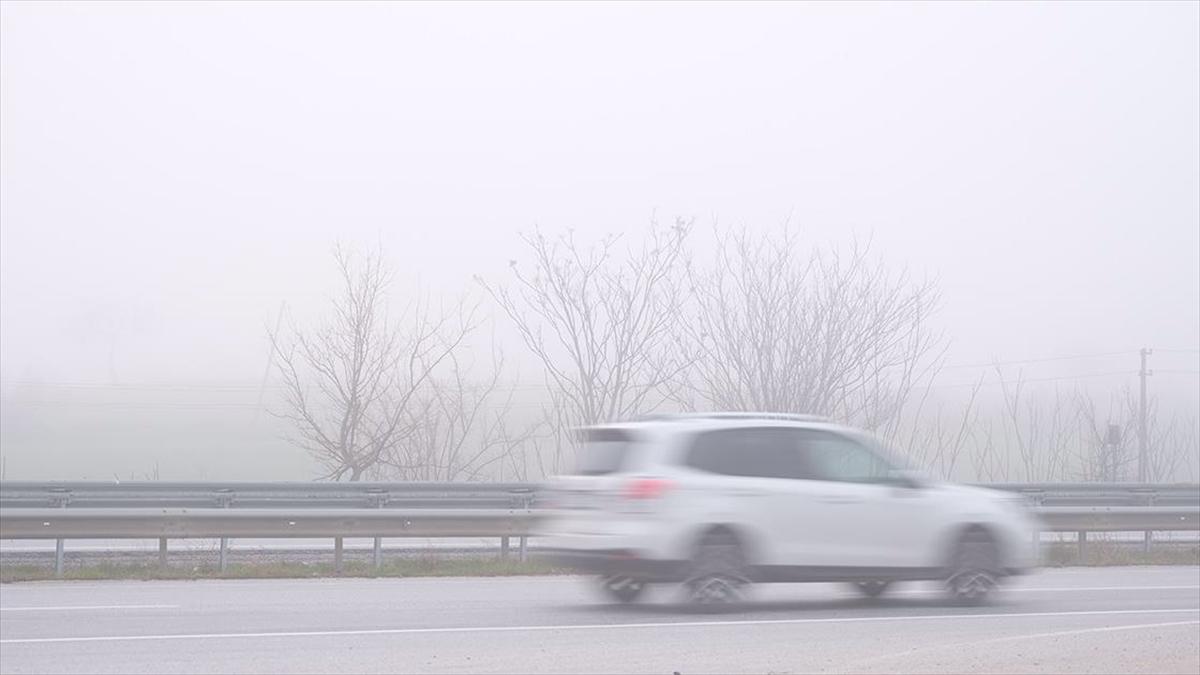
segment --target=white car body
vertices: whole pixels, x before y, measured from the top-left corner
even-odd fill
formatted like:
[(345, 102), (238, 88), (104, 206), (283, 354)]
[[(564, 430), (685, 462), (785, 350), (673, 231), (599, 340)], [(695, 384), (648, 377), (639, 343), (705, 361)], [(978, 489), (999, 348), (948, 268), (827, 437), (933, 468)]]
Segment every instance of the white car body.
[[(849, 428), (806, 416), (740, 414), (679, 415), (663, 419), (592, 427), (582, 432), (600, 441), (585, 444), (580, 452), (623, 457), (618, 465), (592, 475), (571, 475), (554, 479), (549, 490), (551, 515), (544, 527), (542, 545), (551, 549), (559, 560), (604, 575), (624, 575), (646, 581), (683, 581), (698, 540), (713, 529), (734, 533), (755, 581), (888, 581), (944, 578), (951, 552), (966, 532), (981, 533), (993, 542), (999, 558), (997, 576), (1021, 573), (1035, 566), (1036, 523), (1019, 496), (918, 478), (899, 471), (873, 438)], [(733, 475), (697, 468), (696, 464), (743, 473), (771, 473), (740, 465), (739, 451), (778, 462), (791, 461), (786, 449), (793, 442), (802, 457), (796, 476)], [(829, 475), (853, 475), (856, 470), (887, 473), (865, 480), (831, 480)], [(875, 466), (864, 452), (876, 457), (884, 469)]]

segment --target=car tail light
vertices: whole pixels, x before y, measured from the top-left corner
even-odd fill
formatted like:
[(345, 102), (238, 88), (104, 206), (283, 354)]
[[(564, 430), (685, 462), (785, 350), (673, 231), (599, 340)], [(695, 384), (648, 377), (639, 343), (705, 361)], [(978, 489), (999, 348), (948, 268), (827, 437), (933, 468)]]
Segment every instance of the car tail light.
[(672, 481), (660, 478), (638, 478), (631, 481), (625, 486), (624, 497), (628, 499), (637, 500), (655, 499), (664, 495), (673, 485)]

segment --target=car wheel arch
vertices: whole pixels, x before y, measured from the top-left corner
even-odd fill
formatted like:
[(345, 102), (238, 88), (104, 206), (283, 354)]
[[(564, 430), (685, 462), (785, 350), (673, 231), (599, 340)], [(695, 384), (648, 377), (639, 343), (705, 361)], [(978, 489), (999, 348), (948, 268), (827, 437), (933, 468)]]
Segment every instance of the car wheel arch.
[(959, 546), (964, 542), (981, 541), (990, 541), (994, 546), (998, 561), (1002, 568), (1005, 555), (1004, 546), (995, 526), (983, 521), (971, 521), (957, 524), (946, 534), (941, 547), (941, 558), (943, 567), (948, 568), (952, 565)]
[(697, 527), (689, 539), (689, 554), (694, 554), (700, 543), (710, 536), (723, 535), (732, 537), (739, 547), (746, 562), (752, 564), (757, 561), (760, 547), (752, 528), (737, 524), (725, 522), (703, 524)]

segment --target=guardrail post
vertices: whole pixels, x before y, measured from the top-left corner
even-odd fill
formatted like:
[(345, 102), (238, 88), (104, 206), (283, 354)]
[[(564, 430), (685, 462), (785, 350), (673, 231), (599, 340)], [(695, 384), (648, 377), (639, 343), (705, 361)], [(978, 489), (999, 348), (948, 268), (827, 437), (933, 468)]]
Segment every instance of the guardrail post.
[[(228, 537), (220, 537), (219, 544), (218, 569), (221, 574), (227, 571), (228, 555)], [(218, 503), (221, 508), (229, 508), (233, 498), (231, 490), (228, 489), (218, 490)]]
[[(528, 537), (522, 534), (519, 538), (519, 561), (523, 563), (527, 561), (527, 541)], [(528, 492), (522, 495), (522, 505), (524, 513), (527, 514), (531, 511), (532, 493)]]
[(335, 554), (334, 569), (336, 575), (341, 575), (343, 571), (343, 537), (335, 537), (334, 544), (335, 542), (335, 549), (334, 556)]
[(501, 551), (500, 555), (502, 560), (507, 560), (509, 556), (509, 537), (504, 535), (501, 539)]
[[(65, 540), (61, 538), (56, 539), (55, 560), (55, 577), (60, 579), (63, 575), (65, 566)], [(51, 491), (54, 495), (54, 499), (58, 508), (66, 508), (71, 498), (70, 490), (52, 488)]]
[(1082, 564), (1086, 562), (1087, 546), (1087, 531), (1080, 531), (1077, 533), (1078, 541), (1078, 562)]
[[(1152, 531), (1146, 530), (1143, 534), (1143, 554), (1150, 554), (1153, 535)], [(1156, 501), (1156, 493), (1150, 491), (1147, 496), (1147, 506), (1154, 506)]]
[[(1034, 557), (1034, 561), (1040, 564), (1042, 555), (1041, 544), (1042, 532), (1040, 528), (1035, 528), (1031, 536), (1032, 553)], [(1036, 508), (1040, 508), (1044, 502), (1044, 493), (1039, 492), (1032, 494), (1027, 494), (1030, 505)]]
[(167, 566), (167, 558), (168, 546), (166, 537), (159, 537), (158, 558), (158, 563), (159, 567), (165, 569)]
[[(381, 569), (382, 563), (382, 537), (376, 535), (373, 542), (373, 569), (377, 572)], [(372, 493), (375, 508), (383, 508), (388, 498), (387, 493)]]

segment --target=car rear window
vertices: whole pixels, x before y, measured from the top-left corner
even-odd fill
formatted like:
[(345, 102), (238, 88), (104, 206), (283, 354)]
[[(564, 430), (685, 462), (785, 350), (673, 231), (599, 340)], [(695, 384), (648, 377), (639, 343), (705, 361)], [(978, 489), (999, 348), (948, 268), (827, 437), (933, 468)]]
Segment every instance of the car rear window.
[(688, 466), (706, 472), (732, 476), (797, 479), (809, 477), (797, 450), (794, 435), (789, 428), (739, 428), (705, 432), (698, 435), (684, 463)]
[(582, 443), (578, 452), (576, 474), (595, 476), (617, 473), (628, 465), (635, 441), (628, 432), (618, 429), (588, 429), (581, 432)]

